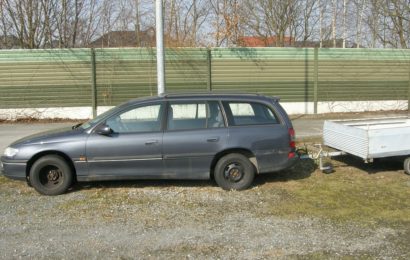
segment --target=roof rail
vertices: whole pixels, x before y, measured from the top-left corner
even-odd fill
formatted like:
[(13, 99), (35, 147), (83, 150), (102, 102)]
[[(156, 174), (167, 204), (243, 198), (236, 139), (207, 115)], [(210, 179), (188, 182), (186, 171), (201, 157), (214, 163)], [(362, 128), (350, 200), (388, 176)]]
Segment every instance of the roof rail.
[(194, 91), (190, 90), (189, 92), (177, 91), (172, 91), (164, 93), (159, 96), (164, 97), (181, 96), (200, 95), (219, 95), (223, 94), (230, 95), (228, 94), (235, 95), (248, 95), (261, 96), (261, 94), (259, 93), (254, 93), (244, 92), (219, 90), (215, 91), (204, 91), (200, 90), (198, 91)]

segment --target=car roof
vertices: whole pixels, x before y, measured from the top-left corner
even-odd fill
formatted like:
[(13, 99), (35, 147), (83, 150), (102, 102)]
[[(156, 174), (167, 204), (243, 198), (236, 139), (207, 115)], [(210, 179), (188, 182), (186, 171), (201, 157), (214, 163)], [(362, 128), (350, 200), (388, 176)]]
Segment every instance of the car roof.
[(164, 100), (169, 100), (182, 99), (186, 100), (203, 99), (225, 99), (248, 100), (263, 100), (268, 101), (268, 100), (277, 102), (281, 99), (279, 97), (269, 96), (262, 95), (257, 93), (234, 93), (236, 92), (228, 93), (223, 93), (217, 92), (211, 91), (213, 92), (195, 92), (191, 93), (187, 92), (181, 93), (182, 92), (176, 93), (166, 93), (155, 96), (142, 97), (130, 100), (126, 103), (144, 102)]

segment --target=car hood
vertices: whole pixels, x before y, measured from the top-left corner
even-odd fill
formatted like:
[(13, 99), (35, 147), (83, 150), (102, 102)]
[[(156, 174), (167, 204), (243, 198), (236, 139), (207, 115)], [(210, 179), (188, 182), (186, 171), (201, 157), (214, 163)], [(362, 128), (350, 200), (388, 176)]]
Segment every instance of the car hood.
[(44, 144), (49, 143), (62, 142), (70, 140), (72, 137), (77, 136), (83, 134), (84, 130), (80, 128), (72, 129), (72, 127), (63, 127), (65, 128), (61, 128), (53, 130), (42, 132), (25, 137), (18, 140), (12, 143), (10, 146), (14, 147), (23, 145), (36, 144)]

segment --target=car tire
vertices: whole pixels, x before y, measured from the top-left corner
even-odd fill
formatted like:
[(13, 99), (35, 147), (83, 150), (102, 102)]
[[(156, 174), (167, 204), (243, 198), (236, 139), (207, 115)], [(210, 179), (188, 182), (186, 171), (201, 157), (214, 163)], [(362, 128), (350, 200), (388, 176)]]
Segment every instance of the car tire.
[(410, 175), (410, 157), (409, 157), (405, 159), (404, 162), (403, 167), (406, 174)]
[(236, 153), (232, 153), (224, 156), (218, 160), (214, 170), (214, 178), (216, 182), (219, 186), (225, 190), (243, 190), (248, 188), (252, 184), (255, 174), (255, 170), (254, 166), (247, 157), (241, 154)]
[(73, 181), (73, 173), (70, 167), (65, 160), (65, 159), (60, 156), (54, 155), (47, 155), (42, 157), (35, 161), (30, 170), (29, 177), (30, 183), (35, 189), (35, 190), (44, 195), (52, 195), (50, 196), (59, 195), (65, 193), (71, 185)]

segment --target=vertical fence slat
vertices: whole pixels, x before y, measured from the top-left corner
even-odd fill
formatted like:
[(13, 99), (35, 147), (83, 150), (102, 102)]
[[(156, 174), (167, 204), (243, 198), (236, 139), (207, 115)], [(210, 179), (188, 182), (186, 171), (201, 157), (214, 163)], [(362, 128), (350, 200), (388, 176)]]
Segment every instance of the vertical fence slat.
[(92, 113), (94, 119), (97, 115), (97, 85), (96, 68), (96, 64), (95, 51), (92, 47), (91, 49), (91, 88), (92, 94), (91, 92), (92, 102)]
[(409, 71), (408, 75), (409, 73), (408, 82), (408, 113), (410, 116), (410, 59), (409, 61), (409, 66), (408, 71)]
[(212, 91), (212, 53), (211, 49), (207, 49), (207, 87), (208, 91)]

